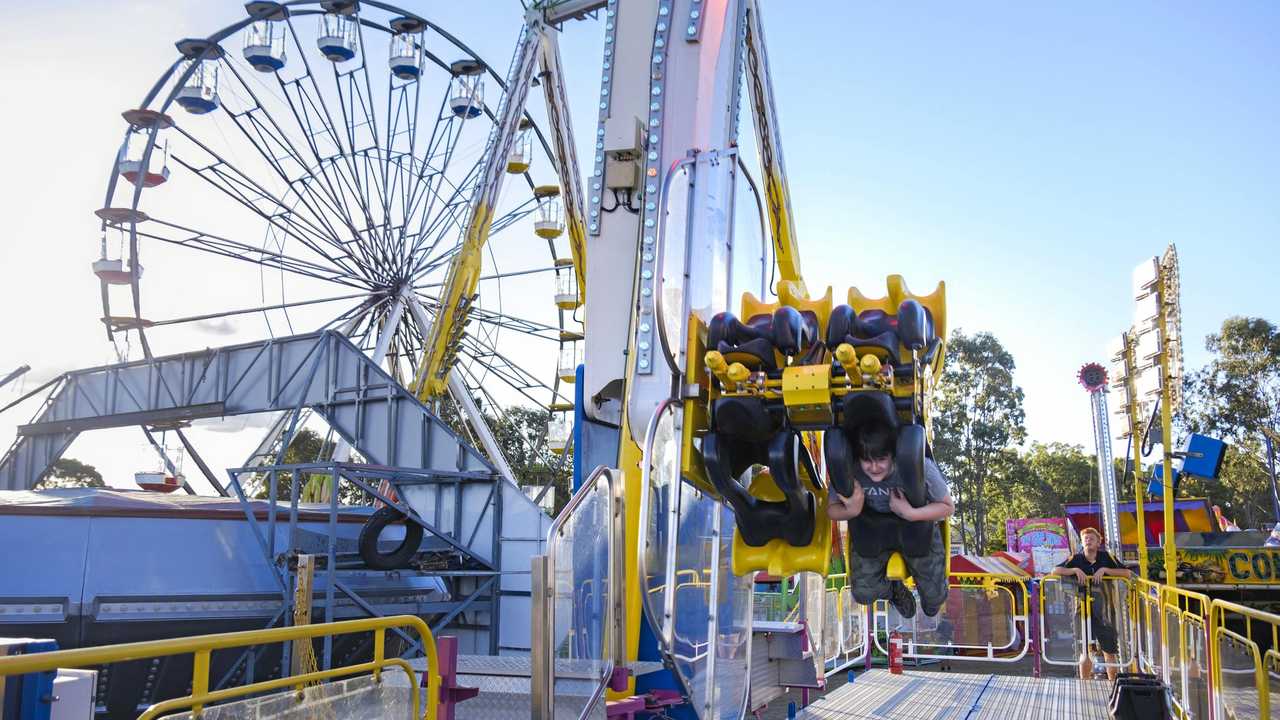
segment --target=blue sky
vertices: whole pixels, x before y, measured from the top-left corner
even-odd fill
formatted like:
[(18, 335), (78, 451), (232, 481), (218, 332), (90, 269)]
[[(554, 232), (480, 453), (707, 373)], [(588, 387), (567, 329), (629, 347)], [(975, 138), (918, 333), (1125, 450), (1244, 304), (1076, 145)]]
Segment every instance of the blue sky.
[(833, 3), (806, 7), (804, 23), (796, 12), (770, 5), (766, 18), (805, 263), (812, 283), (874, 285), (885, 272), (901, 272), (914, 288), (947, 280), (953, 327), (992, 331), (1013, 352), (1027, 397), (1028, 429), (1035, 440), (1061, 439), (1092, 446), (1087, 401), (1072, 377), (1082, 363), (1103, 358), (1106, 342), (1130, 323), (1129, 277), (1135, 263), (1176, 242), (1182, 259), (1188, 364), (1204, 362), (1203, 337), (1230, 314), (1261, 315), (1280, 322), (1275, 285), (1280, 216), (1280, 69), (1280, 6), (1270, 3), (978, 3), (919, 6)]
[[(1106, 343), (1130, 323), (1129, 277), (1134, 264), (1175, 242), (1182, 257), (1188, 366), (1204, 362), (1202, 338), (1232, 313), (1280, 319), (1275, 248), (1280, 232), (1280, 6), (1269, 2), (985, 3), (888, 4), (762, 1), (803, 262), (810, 287), (882, 289), (884, 275), (898, 272), (923, 293), (945, 279), (952, 327), (995, 333), (1016, 358), (1032, 439), (1073, 441), (1092, 449), (1088, 401), (1073, 379), (1080, 364), (1103, 358)], [(6, 279), (0, 294), (10, 338), (0, 345), (0, 372), (27, 361), (34, 377), (109, 360), (97, 319), (97, 285), (86, 268), (97, 252), (97, 208), (121, 130), (120, 110), (134, 106), (173, 56), (175, 39), (210, 33), (242, 16), (235, 1), (147, 0), (118, 4), (63, 2), (23, 5), (11, 11), (0, 35), (8, 54), (0, 74), (11, 111), (0, 116), (8, 171), (0, 176), (0, 208), (7, 225), (0, 251)], [(403, 1), (407, 7), (444, 25), (496, 66), (506, 68), (522, 14), (516, 0), (485, 0), (463, 4)], [(567, 27), (562, 43), (574, 123), (584, 150), (595, 125), (603, 28), (592, 20)], [(11, 412), (0, 418), (0, 436), (27, 419)], [(147, 268), (149, 272), (198, 272), (198, 268)]]

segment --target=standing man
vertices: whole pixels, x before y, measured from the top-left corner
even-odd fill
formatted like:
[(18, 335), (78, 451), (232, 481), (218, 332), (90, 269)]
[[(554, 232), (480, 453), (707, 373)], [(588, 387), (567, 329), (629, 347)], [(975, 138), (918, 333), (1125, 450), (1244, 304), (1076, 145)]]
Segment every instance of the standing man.
[[(1109, 576), (1129, 578), (1133, 574), (1107, 551), (1101, 548), (1104, 540), (1100, 531), (1092, 527), (1087, 527), (1081, 533), (1082, 550), (1054, 569), (1050, 574), (1075, 579), (1082, 588), (1088, 587), (1093, 606), (1090, 615), (1090, 629), (1093, 639), (1098, 645), (1108, 666), (1106, 670), (1108, 679), (1114, 683), (1117, 673), (1118, 635), (1108, 616), (1111, 606), (1103, 589), (1103, 578)], [(1091, 679), (1093, 668), (1088, 646), (1085, 646), (1080, 666), (1080, 678)]]

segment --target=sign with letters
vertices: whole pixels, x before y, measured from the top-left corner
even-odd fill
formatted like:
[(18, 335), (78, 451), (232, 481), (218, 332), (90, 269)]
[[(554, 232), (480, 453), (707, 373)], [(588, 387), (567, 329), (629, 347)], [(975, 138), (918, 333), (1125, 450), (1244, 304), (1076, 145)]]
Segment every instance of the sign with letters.
[[(1190, 585), (1280, 585), (1280, 548), (1255, 547), (1251, 548), (1205, 547), (1203, 548), (1178, 548), (1178, 583)], [(1149, 567), (1153, 575), (1163, 575), (1161, 550), (1157, 547), (1149, 549)]]

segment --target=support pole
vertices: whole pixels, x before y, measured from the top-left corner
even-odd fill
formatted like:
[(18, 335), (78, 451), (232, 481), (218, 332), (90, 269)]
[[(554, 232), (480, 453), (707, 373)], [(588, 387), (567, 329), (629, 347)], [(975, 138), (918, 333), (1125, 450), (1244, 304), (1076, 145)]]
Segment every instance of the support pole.
[[(447, 386), (450, 393), (462, 410), (467, 421), (475, 432), (491, 461), (502, 477), (514, 485), (518, 483), (501, 447), (489, 427), (487, 422), (462, 381), (459, 372), (451, 371), (447, 377)], [(431, 323), (426, 311), (416, 297), (408, 296), (410, 311), (422, 336), (427, 338)]]
[[(293, 626), (311, 624), (312, 593), (315, 564), (313, 555), (303, 554), (297, 558), (296, 582), (294, 600)], [(294, 676), (315, 671), (315, 661), (311, 638), (301, 638), (293, 641), (293, 651), (291, 655), (290, 674)]]
[(1268, 459), (1268, 467), (1271, 484), (1274, 516), (1275, 522), (1280, 523), (1280, 488), (1277, 484), (1277, 479), (1275, 449), (1275, 439), (1277, 435), (1274, 426), (1263, 429)]
[(1145, 517), (1145, 489), (1142, 484), (1140, 422), (1138, 414), (1135, 379), (1136, 365), (1134, 358), (1134, 349), (1137, 338), (1131, 333), (1123, 333), (1122, 338), (1127, 402), (1127, 413), (1129, 421), (1131, 456), (1133, 464), (1135, 509), (1138, 536), (1139, 576), (1144, 579), (1150, 579)]

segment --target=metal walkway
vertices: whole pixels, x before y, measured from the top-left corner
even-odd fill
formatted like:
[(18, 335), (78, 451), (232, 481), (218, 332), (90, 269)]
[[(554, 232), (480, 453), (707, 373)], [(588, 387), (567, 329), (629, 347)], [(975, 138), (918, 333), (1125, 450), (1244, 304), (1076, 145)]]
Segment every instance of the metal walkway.
[(102, 428), (182, 422), (244, 414), (312, 408), (372, 464), (427, 469), (441, 475), (490, 479), (496, 472), (492, 465), (346, 338), (327, 331), (66, 373), (51, 386), (47, 400), (33, 422), (19, 427), (17, 441), (0, 462), (0, 489), (31, 489), (80, 432)]
[(860, 675), (852, 682), (819, 699), (803, 711), (798, 717), (810, 720), (1089, 720), (1109, 718), (1106, 707), (1110, 684), (1100, 681), (1085, 681), (1069, 678), (1044, 678), (924, 671), (906, 671), (901, 675), (894, 675), (885, 670), (873, 670)]

